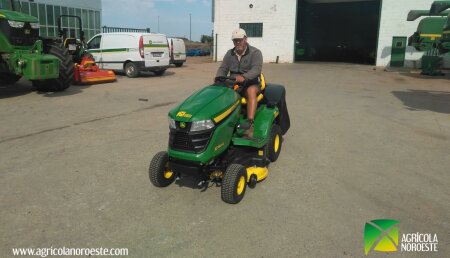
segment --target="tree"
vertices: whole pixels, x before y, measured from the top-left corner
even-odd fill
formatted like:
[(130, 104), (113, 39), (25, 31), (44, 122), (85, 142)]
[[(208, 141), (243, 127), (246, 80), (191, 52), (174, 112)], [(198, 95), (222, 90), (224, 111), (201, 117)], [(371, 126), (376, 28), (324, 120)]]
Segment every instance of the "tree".
[(213, 37), (211, 36), (206, 35), (202, 35), (201, 38), (201, 42), (204, 43), (212, 43), (213, 41)]

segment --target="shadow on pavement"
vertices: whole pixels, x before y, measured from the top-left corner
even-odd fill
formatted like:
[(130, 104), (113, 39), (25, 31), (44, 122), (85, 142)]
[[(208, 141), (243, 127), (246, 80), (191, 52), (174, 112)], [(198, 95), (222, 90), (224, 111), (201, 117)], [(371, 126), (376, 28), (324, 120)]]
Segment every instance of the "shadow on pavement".
[(203, 192), (210, 188), (214, 186), (218, 187), (217, 183), (212, 182), (209, 180), (205, 182), (201, 176), (181, 176), (180, 178), (175, 181), (175, 184), (180, 187), (187, 187), (193, 189), (200, 189), (202, 193)]
[(407, 91), (393, 91), (392, 94), (403, 102), (407, 109), (414, 111), (423, 110), (427, 110), (435, 112), (450, 114), (450, 92), (442, 91), (413, 90), (409, 90)]
[(9, 98), (25, 95), (35, 91), (35, 89), (33, 89), (30, 85), (29, 87), (21, 85), (6, 85), (4, 86), (0, 86), (0, 99)]
[(433, 80), (450, 80), (450, 73), (445, 73), (442, 75), (431, 76), (427, 75), (423, 75), (419, 72), (412, 73), (410, 72), (400, 72), (400, 74), (405, 76), (418, 79)]
[(23, 81), (25, 82), (19, 82), (15, 84), (7, 85), (0, 86), (0, 99), (9, 98), (25, 95), (34, 92), (45, 97), (58, 97), (72, 95), (80, 93), (85, 89), (93, 85), (72, 85), (64, 91), (56, 92), (42, 92), (38, 91), (32, 86), (30, 82)]
[[(140, 72), (139, 76), (136, 78), (145, 78), (160, 77), (171, 76), (175, 74), (175, 72), (170, 71), (166, 70), (163, 75), (156, 75), (155, 73), (151, 72)], [(116, 72), (116, 76), (125, 77), (125, 78), (127, 77), (125, 73), (123, 72)]]

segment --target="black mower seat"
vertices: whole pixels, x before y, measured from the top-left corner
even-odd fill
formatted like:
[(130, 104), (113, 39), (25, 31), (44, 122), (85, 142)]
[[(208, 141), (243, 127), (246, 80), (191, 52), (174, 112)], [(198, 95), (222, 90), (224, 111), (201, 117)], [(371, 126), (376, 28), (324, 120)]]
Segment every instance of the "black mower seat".
[[(264, 97), (263, 93), (266, 86), (266, 84), (265, 79), (263, 74), (261, 72), (260, 78), (259, 76), (260, 82), (260, 88), (261, 90), (257, 97), (257, 102), (260, 102)], [(247, 99), (244, 97), (242, 97), (241, 101), (242, 105), (246, 105), (247, 103)]]

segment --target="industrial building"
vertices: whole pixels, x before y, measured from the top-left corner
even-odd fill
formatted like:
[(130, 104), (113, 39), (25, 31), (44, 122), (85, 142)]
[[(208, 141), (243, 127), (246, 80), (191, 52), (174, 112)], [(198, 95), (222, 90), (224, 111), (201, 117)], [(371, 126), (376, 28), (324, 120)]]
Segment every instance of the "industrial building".
[(409, 67), (419, 67), (423, 52), (418, 52), (412, 47), (407, 46), (407, 38), (415, 32), (420, 19), (413, 21), (406, 21), (409, 10), (429, 10), (433, 0), (284, 0), (213, 0), (213, 28), (215, 59), (220, 62), (227, 50), (233, 47), (230, 36), (233, 29), (239, 27), (243, 28), (247, 31), (249, 43), (262, 50), (264, 62), (281, 62), (290, 63), (298, 61), (323, 61), (356, 63), (380, 66), (389, 66), (392, 60), (400, 61)]
[[(44, 37), (49, 36), (57, 36), (58, 32), (57, 31), (58, 17), (61, 15), (75, 15), (81, 17), (82, 21), (82, 24), (86, 39), (90, 38), (96, 34), (101, 32), (101, 0), (79, 0), (75, 1), (69, 0), (37, 0), (31, 1), (24, 0), (20, 1), (16, 1), (22, 12), (29, 14), (38, 18), (40, 23), (40, 35)], [(78, 37), (78, 26), (75, 19), (62, 19), (62, 27), (67, 29), (69, 34)], [(0, 5), (4, 4), (4, 2), (8, 2), (10, 0), (0, 0)]]

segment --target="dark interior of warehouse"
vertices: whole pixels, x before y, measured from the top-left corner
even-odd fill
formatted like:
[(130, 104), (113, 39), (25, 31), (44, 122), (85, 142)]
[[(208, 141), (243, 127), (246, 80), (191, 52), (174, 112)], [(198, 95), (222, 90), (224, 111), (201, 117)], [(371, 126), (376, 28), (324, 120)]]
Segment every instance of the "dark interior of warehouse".
[(321, 0), (298, 0), (297, 11), (296, 37), (295, 48), (295, 57), (296, 61), (318, 61), (341, 62), (365, 64), (375, 64), (376, 53), (380, 15), (380, 0), (362, 1), (341, 2)]

